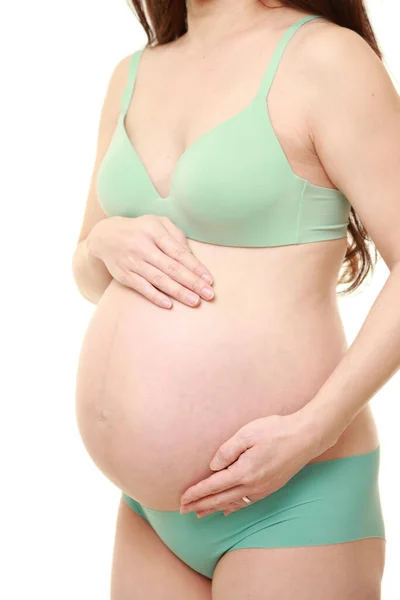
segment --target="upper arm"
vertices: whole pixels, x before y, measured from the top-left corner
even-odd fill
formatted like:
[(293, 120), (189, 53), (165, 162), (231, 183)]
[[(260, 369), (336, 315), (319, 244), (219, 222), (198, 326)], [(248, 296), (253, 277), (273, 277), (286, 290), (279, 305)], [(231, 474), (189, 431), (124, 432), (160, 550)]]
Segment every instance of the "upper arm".
[(328, 24), (314, 29), (307, 48), (309, 113), (308, 118), (310, 134), (319, 158), (332, 182), (345, 194), (390, 270), (400, 259), (400, 98), (382, 62), (361, 36), (348, 29)]
[(121, 60), (116, 66), (113, 71), (110, 78), (101, 110), (99, 122), (97, 144), (93, 169), (91, 174), (88, 194), (82, 223), (79, 234), (78, 243), (86, 238), (96, 223), (107, 217), (100, 205), (97, 198), (96, 187), (97, 174), (102, 160), (110, 144), (117, 122), (121, 108), (122, 96), (127, 83), (130, 55)]

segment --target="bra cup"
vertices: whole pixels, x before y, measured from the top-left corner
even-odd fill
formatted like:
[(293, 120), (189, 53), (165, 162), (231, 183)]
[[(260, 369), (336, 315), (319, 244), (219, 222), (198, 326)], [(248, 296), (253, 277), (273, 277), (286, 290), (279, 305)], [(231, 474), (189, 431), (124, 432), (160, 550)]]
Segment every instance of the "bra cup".
[(306, 22), (320, 16), (308, 15), (289, 27), (277, 45), (255, 98), (245, 109), (199, 137), (181, 156), (172, 175), (170, 194), (165, 199), (159, 195), (128, 136), (124, 123), (125, 114), (131, 100), (142, 51), (133, 54), (129, 67), (128, 84), (122, 96), (121, 112), (109, 147), (98, 170), (96, 188), (99, 203), (107, 216), (119, 215), (132, 218), (147, 214), (166, 216), (180, 228), (188, 238), (217, 245), (266, 247), (303, 243), (346, 237), (351, 204), (339, 190), (314, 185), (295, 174), (288, 161), (270, 120), (267, 105), (268, 92), (284, 51), (295, 31)]
[(136, 217), (146, 213), (142, 212), (146, 208), (146, 212), (151, 212), (156, 206), (153, 190), (139, 158), (129, 145), (124, 135), (119, 121), (114, 132), (108, 149), (98, 170), (96, 187), (99, 204), (107, 216), (113, 216)]
[(175, 223), (189, 238), (219, 245), (238, 246), (276, 246), (343, 237), (346, 233), (350, 205), (344, 195), (338, 190), (316, 186), (297, 176), (292, 170), (266, 116), (264, 102), (210, 134), (204, 136), (182, 157), (176, 170), (170, 196), (164, 199), (157, 195), (139, 158), (133, 150), (121, 127), (117, 126), (106, 154), (98, 172), (97, 189), (99, 202), (107, 216), (117, 215), (134, 218), (146, 214), (165, 216)]
[[(220, 131), (210, 139), (198, 144), (188, 158), (180, 166), (175, 178), (173, 200), (176, 217), (187, 231), (198, 238), (205, 236), (216, 243), (234, 242), (246, 245), (263, 245), (267, 239), (274, 244), (292, 243), (295, 236), (302, 182), (295, 180), (275, 152), (271, 152), (271, 140), (256, 118), (248, 118), (240, 123), (240, 127), (230, 127)], [(285, 231), (285, 240), (281, 237)]]

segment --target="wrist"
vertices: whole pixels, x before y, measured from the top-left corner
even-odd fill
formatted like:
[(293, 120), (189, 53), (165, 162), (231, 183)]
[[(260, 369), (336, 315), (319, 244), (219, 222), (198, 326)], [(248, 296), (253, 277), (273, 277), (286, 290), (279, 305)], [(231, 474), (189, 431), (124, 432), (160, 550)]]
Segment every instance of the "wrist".
[(90, 261), (94, 263), (103, 262), (102, 249), (103, 251), (103, 243), (107, 238), (107, 229), (103, 229), (108, 227), (110, 219), (120, 218), (118, 217), (110, 217), (110, 218), (99, 220), (93, 227), (89, 233), (86, 238), (86, 245), (87, 255)]
[(90, 261), (94, 261), (95, 262), (99, 260), (98, 249), (99, 251), (99, 242), (98, 227), (99, 223), (97, 223), (92, 229), (87, 236), (85, 240), (87, 255)]
[(296, 413), (299, 425), (299, 430), (303, 440), (314, 456), (318, 456), (336, 444), (342, 432), (332, 421), (312, 408), (307, 405)]

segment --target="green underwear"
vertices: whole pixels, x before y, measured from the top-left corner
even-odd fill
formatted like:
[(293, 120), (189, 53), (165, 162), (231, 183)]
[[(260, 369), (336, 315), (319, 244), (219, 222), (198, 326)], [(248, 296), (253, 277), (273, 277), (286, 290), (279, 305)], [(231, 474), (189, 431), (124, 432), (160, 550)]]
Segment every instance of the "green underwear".
[(385, 529), (381, 506), (378, 482), (380, 451), (379, 445), (375, 450), (364, 454), (350, 456), (309, 464), (296, 474), (285, 486), (268, 496), (226, 516), (220, 511), (198, 518), (195, 512), (183, 514), (178, 511), (154, 510), (144, 506), (123, 493), (122, 498), (132, 509), (144, 518), (173, 553), (193, 569), (211, 579), (218, 561), (226, 552), (247, 548), (275, 548), (334, 544), (369, 538), (385, 538)]

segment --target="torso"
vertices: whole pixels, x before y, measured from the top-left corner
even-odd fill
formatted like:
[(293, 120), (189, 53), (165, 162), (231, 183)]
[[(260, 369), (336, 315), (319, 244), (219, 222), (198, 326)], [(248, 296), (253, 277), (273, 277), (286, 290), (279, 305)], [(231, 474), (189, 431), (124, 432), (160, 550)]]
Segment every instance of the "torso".
[[(134, 291), (113, 280), (102, 297), (88, 327), (82, 349), (77, 382), (77, 416), (82, 437), (94, 461), (117, 486), (149, 508), (164, 510), (178, 510), (181, 495), (186, 488), (212, 473), (207, 466), (217, 448), (241, 426), (257, 417), (294, 412), (310, 401), (347, 350), (347, 344), (336, 300), (336, 284), (346, 248), (346, 238), (304, 244), (257, 248), (219, 246), (188, 239), (191, 249), (214, 276), (215, 299), (194, 309), (176, 302), (170, 311), (161, 310)], [(171, 174), (181, 153), (201, 134), (246, 106), (265, 66), (254, 61), (262, 40), (271, 39), (270, 52), (282, 32), (269, 28), (239, 37), (217, 50), (214, 56), (189, 60), (182, 40), (148, 51), (148, 61), (127, 116), (126, 127), (161, 196), (169, 195)], [(317, 185), (334, 188), (313, 150), (306, 124), (304, 99), (300, 75), (296, 74), (296, 51), (311, 28), (331, 26), (318, 19), (297, 32), (286, 52), (267, 102), (276, 134), (295, 173)], [(365, 452), (376, 447), (379, 440), (369, 406), (361, 411), (333, 448), (314, 459), (320, 460)], [(300, 17), (294, 10), (282, 25), (282, 30)]]

